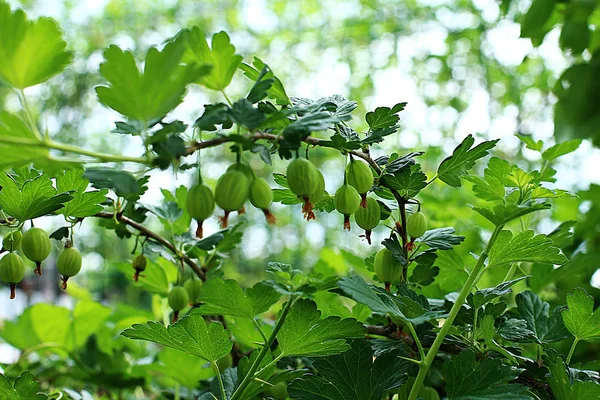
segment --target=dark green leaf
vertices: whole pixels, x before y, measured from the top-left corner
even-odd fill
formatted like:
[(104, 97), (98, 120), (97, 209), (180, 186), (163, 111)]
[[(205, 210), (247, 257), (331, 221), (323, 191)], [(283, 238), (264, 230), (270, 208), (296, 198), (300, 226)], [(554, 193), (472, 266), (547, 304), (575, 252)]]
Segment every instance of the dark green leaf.
[(463, 236), (455, 235), (455, 229), (451, 227), (447, 227), (445, 228), (439, 228), (426, 231), (417, 241), (428, 246), (433, 249), (446, 250), (450, 250), (454, 246), (458, 245), (466, 238)]
[(533, 332), (536, 340), (540, 343), (551, 343), (559, 341), (569, 337), (569, 333), (563, 323), (561, 316), (561, 307), (556, 307), (551, 313), (548, 303), (543, 301), (534, 293), (530, 291), (525, 291), (518, 294), (515, 299), (518, 311), (521, 318), (526, 321), (528, 329)]
[(293, 399), (310, 400), (369, 400), (380, 399), (388, 391), (399, 387), (407, 380), (407, 374), (411, 369), (408, 363), (397, 357), (398, 351), (387, 352), (375, 358), (369, 342), (365, 340), (353, 340), (351, 344), (351, 348), (343, 354), (316, 359), (313, 363), (314, 368), (318, 371), (319, 375), (307, 374), (303, 377), (292, 382), (288, 389), (289, 394)]
[(528, 277), (521, 277), (516, 279), (509, 281), (504, 282), (494, 287), (490, 288), (482, 289), (468, 295), (467, 302), (471, 307), (476, 309), (481, 307), (490, 301), (498, 297), (506, 295), (513, 291), (509, 288), (519, 282), (527, 278)]

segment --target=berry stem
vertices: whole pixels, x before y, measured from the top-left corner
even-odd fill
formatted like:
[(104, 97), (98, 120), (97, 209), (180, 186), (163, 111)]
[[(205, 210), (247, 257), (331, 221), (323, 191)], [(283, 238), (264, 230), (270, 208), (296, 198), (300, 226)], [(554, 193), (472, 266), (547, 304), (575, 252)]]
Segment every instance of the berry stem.
[(34, 274), (41, 276), (42, 274), (41, 266), (41, 262), (40, 261), (36, 261), (36, 268), (34, 270)]
[(344, 218), (344, 226), (343, 224), (344, 229), (350, 231), (351, 229), (350, 219), (350, 215), (346, 215), (345, 213)]
[(371, 239), (372, 230), (365, 230), (365, 237), (369, 245), (371, 245), (372, 244)]
[(11, 283), (10, 285), (9, 283), (10, 289), (10, 299), (14, 299), (16, 296), (16, 283)]
[(365, 193), (361, 194), (361, 200), (360, 207), (365, 208), (367, 208), (367, 195), (368, 194)]
[(64, 290), (68, 289), (67, 288), (67, 282), (69, 278), (70, 277), (63, 276), (62, 279), (61, 288)]
[(309, 221), (312, 219), (316, 219), (316, 217), (313, 211), (313, 206), (310, 200), (309, 196), (305, 196), (302, 198), (304, 202), (302, 209), (302, 211), (306, 220)]
[(276, 219), (274, 215), (272, 214), (268, 208), (266, 209), (262, 209), (263, 212), (265, 216), (266, 220), (269, 225), (273, 225), (276, 223)]
[(202, 239), (203, 237), (203, 221), (201, 220), (197, 220), (197, 224), (196, 235), (197, 238)]
[(224, 215), (221, 217), (219, 217), (220, 224), (222, 229), (223, 229), (227, 228), (228, 224), (228, 217), (230, 213), (230, 211), (224, 211)]

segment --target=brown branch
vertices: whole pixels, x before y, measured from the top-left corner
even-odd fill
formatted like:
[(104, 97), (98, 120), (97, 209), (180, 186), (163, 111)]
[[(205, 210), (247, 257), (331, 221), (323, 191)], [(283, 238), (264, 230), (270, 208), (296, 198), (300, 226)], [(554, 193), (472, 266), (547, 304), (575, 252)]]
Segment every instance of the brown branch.
[[(226, 136), (225, 136), (201, 142), (195, 142), (188, 146), (185, 155), (190, 155), (199, 150), (215, 147), (225, 143), (235, 141)], [(347, 152), (364, 160), (379, 174), (381, 174), (381, 169), (373, 159), (366, 153), (361, 151), (351, 150)], [(260, 132), (246, 137), (251, 141), (264, 140), (275, 142), (281, 140), (281, 136), (264, 132)], [(303, 140), (307, 144), (315, 146), (319, 146), (322, 139), (309, 136)]]
[[(173, 244), (163, 237), (152, 231), (143, 225), (121, 214), (116, 215), (117, 220), (139, 231), (141, 235), (150, 238), (154, 240), (172, 252), (177, 257), (181, 257), (183, 260), (194, 272), (202, 281), (206, 280), (206, 269), (198, 266), (194, 261), (184, 254), (183, 254), (176, 249)], [(116, 216), (112, 213), (106, 212), (101, 212), (94, 215), (93, 217), (109, 219), (112, 219)]]

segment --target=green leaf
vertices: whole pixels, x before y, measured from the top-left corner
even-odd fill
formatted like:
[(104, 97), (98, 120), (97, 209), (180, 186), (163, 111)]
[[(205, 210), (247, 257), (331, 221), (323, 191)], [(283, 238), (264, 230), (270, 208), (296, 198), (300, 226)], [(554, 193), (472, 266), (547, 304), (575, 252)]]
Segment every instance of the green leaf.
[(455, 229), (452, 227), (446, 227), (444, 228), (439, 228), (426, 231), (417, 241), (418, 242), (426, 245), (433, 249), (445, 250), (449, 250), (453, 248), (453, 246), (459, 245), (466, 238), (463, 236), (455, 235)]
[(262, 71), (266, 69), (264, 76), (264, 79), (269, 79), (273, 80), (272, 84), (268, 89), (266, 93), (269, 98), (275, 99), (278, 105), (287, 105), (291, 103), (289, 98), (286, 93), (283, 85), (280, 80), (276, 77), (272, 71), (262, 60), (257, 57), (254, 57), (252, 66), (243, 62), (239, 68), (243, 71), (245, 76), (254, 81), (257, 81)]
[(562, 156), (572, 152), (578, 149), (582, 142), (581, 138), (565, 142), (556, 144), (545, 150), (542, 154), (542, 158), (547, 161), (551, 161)]
[[(131, 285), (140, 287), (145, 291), (152, 293), (156, 293), (165, 296), (167, 296), (169, 292), (169, 282), (166, 272), (160, 264), (154, 262), (149, 258), (147, 258), (147, 265), (137, 282), (130, 282)], [(131, 264), (132, 263), (124, 262), (114, 264), (128, 279), (131, 279), (134, 271)]]
[(529, 343), (537, 341), (534, 332), (529, 329), (528, 324), (525, 320), (512, 318), (506, 320), (502, 323), (498, 329), (498, 334), (504, 339), (510, 341), (521, 343)]
[(277, 337), (283, 354), (287, 356), (324, 356), (341, 353), (351, 348), (344, 339), (363, 337), (365, 330), (363, 325), (354, 319), (343, 319), (333, 316), (320, 320), (321, 312), (317, 310), (317, 306), (314, 301), (306, 299), (299, 299), (292, 307)]
[(574, 54), (579, 54), (586, 50), (590, 41), (591, 33), (587, 19), (571, 18), (567, 17), (564, 22), (559, 40), (560, 47), (564, 50), (570, 50)]
[(182, 318), (176, 323), (167, 327), (158, 322), (150, 321), (145, 324), (135, 324), (130, 328), (123, 331), (121, 335), (133, 339), (150, 341), (194, 355), (210, 362), (215, 362), (230, 353), (233, 345), (230, 339), (229, 333), (220, 323), (214, 322), (209, 323), (208, 325), (201, 314), (194, 311)]
[(532, 397), (527, 394), (527, 387), (520, 385), (507, 383), (516, 379), (520, 371), (504, 365), (499, 359), (487, 358), (480, 362), (476, 360), (475, 353), (471, 350), (466, 350), (452, 357), (448, 363), (446, 371), (447, 393), (449, 400), (528, 400)]
[(237, 124), (246, 127), (251, 130), (258, 128), (260, 124), (264, 121), (265, 117), (264, 113), (254, 106), (249, 100), (245, 99), (241, 99), (233, 104), (230, 110), (231, 120)]
[(532, 230), (522, 232), (513, 237), (513, 233), (508, 230), (503, 230), (499, 235), (489, 254), (489, 267), (495, 267), (516, 262), (524, 262), (541, 263), (561, 265), (569, 261), (559, 248), (555, 247), (553, 241), (547, 236), (542, 234), (538, 235)]
[(387, 107), (378, 107), (373, 111), (366, 113), (365, 119), (371, 130), (375, 130), (383, 128), (395, 127), (399, 121), (398, 113), (404, 110), (404, 109), (407, 104), (406, 102), (401, 102), (403, 103), (398, 103), (391, 108)]
[(236, 280), (223, 280), (217, 276), (206, 281), (202, 287), (198, 300), (203, 304), (199, 307), (199, 311), (204, 315), (229, 315), (243, 317), (252, 319), (256, 316), (265, 312), (274, 304), (278, 301), (281, 296), (273, 287), (261, 282), (258, 283), (244, 291)]
[(161, 119), (182, 102), (186, 89), (186, 85), (207, 72), (194, 67), (184, 66), (180, 62), (185, 49), (184, 44), (179, 41), (169, 42), (161, 51), (151, 47), (146, 54), (143, 71), (138, 70), (133, 54), (129, 51), (124, 51), (112, 44), (104, 53), (105, 60), (100, 66), (100, 73), (108, 82), (108, 86), (97, 86), (96, 91), (99, 99), (102, 103), (129, 118), (144, 123), (148, 126)]
[(546, 24), (552, 15), (556, 2), (555, 0), (534, 0), (526, 14), (521, 24), (521, 37), (527, 38), (532, 38), (534, 43), (541, 43), (541, 42), (547, 31)]
[(63, 207), (65, 203), (73, 199), (72, 195), (68, 193), (58, 193), (56, 189), (52, 186), (52, 182), (47, 175), (39, 175), (32, 179), (25, 182), (20, 190), (14, 177), (4, 173), (0, 173), (0, 186), (2, 189), (0, 192), (0, 207), (4, 212), (20, 221), (25, 221), (29, 219), (34, 219), (55, 212)]
[(63, 41), (61, 33), (55, 21), (49, 18), (41, 18), (34, 21), (28, 20), (26, 14), (21, 10), (15, 10), (12, 14), (8, 4), (1, 2), (0, 7), (0, 62), (0, 76), (14, 87), (21, 89), (39, 84), (62, 72), (72, 59), (72, 53), (65, 50), (67, 44)]
[(594, 310), (594, 298), (586, 293), (584, 289), (579, 288), (567, 295), (567, 303), (568, 309), (562, 311), (562, 318), (565, 325), (568, 330), (576, 339), (594, 343), (600, 342), (600, 309)]
[(384, 179), (386, 185), (398, 191), (403, 198), (414, 198), (421, 190), (427, 186), (427, 177), (421, 170), (420, 165), (416, 164), (410, 167), (401, 169), (401, 170), (393, 174), (386, 174)]
[(536, 211), (546, 210), (552, 207), (549, 203), (526, 203), (521, 205), (517, 205), (513, 204), (507, 205), (502, 204), (496, 205), (493, 209), (477, 207), (472, 207), (474, 211), (475, 211), (482, 215), (496, 226), (501, 226), (515, 219)]
[(102, 203), (106, 201), (107, 190), (93, 191), (86, 191), (89, 181), (83, 177), (84, 171), (81, 169), (74, 169), (65, 171), (64, 175), (59, 175), (56, 179), (56, 185), (59, 192), (71, 192), (73, 199), (67, 202), (58, 212), (66, 216), (81, 218), (91, 216), (103, 210)]
[(415, 258), (417, 265), (413, 270), (409, 280), (411, 283), (416, 284), (422, 286), (427, 286), (431, 284), (440, 271), (439, 267), (433, 265), (437, 258), (437, 254), (432, 252), (423, 252)]
[(196, 82), (210, 89), (221, 91), (225, 89), (230, 83), (243, 58), (242, 56), (235, 54), (235, 48), (230, 42), (228, 34), (222, 31), (213, 35), (210, 49), (204, 34), (197, 26), (192, 29), (184, 31), (180, 34), (187, 45), (188, 50), (186, 56), (190, 60), (200, 65), (207, 65), (211, 67), (208, 74), (197, 79)]
[(33, 375), (29, 371), (25, 371), (15, 380), (14, 387), (4, 374), (0, 374), (0, 397), (4, 400), (44, 400), (49, 398), (44, 394), (38, 393), (41, 385), (35, 379)]
[(98, 167), (86, 168), (84, 175), (91, 183), (93, 187), (100, 189), (108, 188), (109, 189), (114, 190), (117, 196), (125, 198), (129, 200), (136, 200), (145, 193), (146, 189), (147, 177), (136, 180), (132, 174), (128, 171), (110, 168)]
[(406, 382), (408, 373), (411, 369), (409, 363), (397, 357), (398, 351), (387, 352), (374, 358), (372, 348), (367, 340), (352, 340), (350, 349), (342, 354), (317, 359), (313, 361), (313, 367), (318, 371), (318, 375), (307, 374), (300, 378), (293, 381), (288, 388), (288, 393), (293, 399), (308, 400), (368, 400), (381, 399), (386, 392), (398, 388)]
[(472, 135), (468, 135), (461, 144), (456, 147), (452, 155), (443, 160), (438, 169), (438, 178), (450, 186), (455, 187), (461, 187), (460, 177), (464, 175), (468, 170), (472, 168), (477, 160), (488, 155), (489, 151), (495, 146), (499, 140), (485, 141), (472, 148), (475, 141)]
[(595, 400), (600, 398), (600, 385), (592, 381), (586, 381), (574, 380), (570, 375), (568, 368), (560, 357), (554, 357), (553, 363), (547, 363), (551, 376), (547, 380), (552, 390), (552, 392), (557, 400)]
[(395, 296), (381, 288), (368, 284), (359, 276), (353, 276), (344, 278), (337, 282), (339, 288), (348, 296), (357, 302), (367, 305), (374, 312), (380, 313), (418, 325), (437, 318), (443, 317), (444, 313), (440, 311), (430, 311), (427, 299), (423, 295), (417, 296), (414, 292), (408, 291), (405, 296), (401, 294)]
[(521, 277), (516, 279), (509, 281), (504, 282), (494, 287), (477, 290), (477, 291), (468, 295), (467, 299), (467, 303), (473, 308), (477, 309), (481, 307), (492, 300), (498, 297), (506, 295), (512, 292), (511, 286), (527, 278), (528, 277)]
[(542, 343), (553, 343), (567, 338), (570, 336), (561, 318), (561, 311), (562, 307), (557, 307), (550, 313), (549, 304), (540, 299), (536, 294), (530, 291), (525, 291), (518, 294), (515, 299), (518, 311), (521, 318), (526, 321), (528, 329), (533, 332), (537, 342)]
[(35, 133), (29, 128), (28, 124), (17, 115), (3, 111), (0, 114), (0, 153), (3, 155), (0, 158), (0, 168), (4, 170), (11, 168), (15, 168), (48, 159), (50, 154), (47, 149), (41, 146), (39, 147), (18, 143), (18, 141), (23, 140), (34, 143), (39, 142), (39, 140)]
[(542, 148), (543, 148), (544, 142), (541, 140), (535, 141), (531, 135), (523, 134), (515, 134), (519, 140), (525, 144), (527, 148), (536, 151), (541, 152)]
[(32, 331), (42, 343), (57, 343), (71, 350), (75, 347), (81, 347), (86, 343), (90, 335), (95, 334), (111, 313), (110, 309), (96, 302), (84, 300), (77, 302), (73, 310), (49, 304), (41, 303), (35, 305), (30, 308), (29, 318), (31, 322)]

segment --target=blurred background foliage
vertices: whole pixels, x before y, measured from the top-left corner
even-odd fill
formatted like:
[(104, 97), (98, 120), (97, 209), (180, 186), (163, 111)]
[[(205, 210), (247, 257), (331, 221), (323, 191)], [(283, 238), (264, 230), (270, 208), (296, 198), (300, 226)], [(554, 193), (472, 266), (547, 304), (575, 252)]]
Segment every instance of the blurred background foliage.
[[(566, 293), (579, 286), (600, 299), (600, 172), (600, 111), (600, 9), (596, 0), (471, 0), (202, 0), (42, 0), (8, 2), (34, 16), (53, 16), (61, 26), (76, 59), (64, 74), (26, 92), (45, 130), (58, 140), (108, 152), (138, 154), (141, 145), (126, 135), (110, 133), (120, 116), (98, 104), (93, 87), (102, 82), (98, 70), (103, 50), (112, 43), (132, 50), (140, 60), (149, 46), (158, 45), (184, 27), (199, 26), (209, 35), (224, 29), (247, 63), (256, 55), (266, 62), (283, 82), (289, 95), (316, 98), (340, 94), (359, 103), (358, 116), (376, 107), (408, 101), (400, 133), (373, 149), (374, 156), (393, 151), (427, 150), (420, 162), (430, 177), (440, 161), (470, 132), (481, 139), (502, 138), (494, 154), (528, 169), (541, 169), (540, 156), (514, 135), (521, 134), (547, 143), (577, 138), (585, 139), (579, 150), (556, 163), (556, 187), (574, 190), (580, 197), (556, 200), (553, 210), (526, 224), (548, 234), (562, 223), (572, 221), (561, 245), (572, 261), (558, 270), (528, 264), (519, 274), (532, 274), (527, 284), (553, 305), (564, 304)], [(86, 221), (77, 231), (79, 245), (85, 254), (85, 274), (78, 276), (69, 292), (85, 307), (91, 299), (109, 304), (114, 309), (100, 330), (110, 330), (79, 349), (88, 358), (63, 362), (84, 363), (80, 373), (94, 373), (109, 381), (111, 368), (118, 374), (128, 365), (125, 359), (106, 356), (126, 349), (141, 356), (140, 344), (122, 339), (110, 342), (119, 327), (150, 318), (162, 318), (166, 309), (159, 275), (157, 287), (132, 284), (128, 264), (133, 241), (124, 241)], [(224, 263), (225, 275), (249, 283), (263, 278), (266, 260), (276, 260), (325, 274), (360, 274), (371, 277), (362, 260), (375, 251), (353, 233), (342, 232), (339, 215), (319, 215), (316, 222), (304, 223), (297, 208), (273, 207), (279, 222), (275, 228), (265, 226), (261, 213), (250, 211), (239, 248)], [(420, 195), (432, 227), (452, 226), (468, 239), (456, 249), (464, 261), (480, 249), (489, 228), (467, 205), (482, 202), (466, 192), (435, 183), (435, 188)], [(7, 308), (5, 288), (0, 291), (0, 320), (18, 317), (26, 305), (42, 301), (68, 305), (73, 301), (60, 294), (54, 275), (47, 273), (43, 281), (30, 282), (26, 302)], [(192, 173), (154, 172), (143, 202), (154, 205), (162, 201), (161, 187), (172, 191), (191, 182)], [(223, 100), (218, 94), (194, 87), (172, 117), (191, 124), (202, 112), (204, 104)], [(327, 190), (331, 193), (342, 181), (343, 156), (334, 151), (314, 149), (310, 157), (326, 173)], [(461, 287), (464, 277), (450, 259), (442, 261), (440, 277), (425, 293), (438, 298)], [(226, 147), (202, 152), (202, 174), (211, 185), (234, 157)], [(157, 364), (146, 369), (138, 366), (124, 380), (152, 374), (162, 375), (185, 362), (183, 354), (164, 350)], [(600, 346), (580, 346), (574, 359), (592, 370), (599, 357)], [(340, 297), (324, 294), (317, 299), (324, 314), (343, 312)], [(255, 155), (246, 159), (264, 177), (284, 170), (284, 164), (276, 161), (271, 169)], [(17, 110), (18, 99), (7, 87), (0, 87), (0, 109)], [(246, 92), (252, 83), (238, 73), (227, 94), (233, 98)], [(200, 368), (171, 376), (184, 386), (208, 373)], [(15, 322), (5, 322), (1, 336), (13, 346), (22, 349), (17, 340)], [(167, 280), (174, 281), (173, 266), (156, 259), (156, 267)], [(500, 283), (505, 271), (491, 272), (480, 284), (485, 287)], [(37, 372), (45, 382), (60, 382), (60, 372), (51, 380), (40, 359)], [(10, 346), (0, 344), (6, 363), (19, 354)], [(90, 372), (92, 355), (105, 370)], [(365, 120), (354, 118), (355, 129), (365, 128)], [(207, 222), (209, 232), (217, 231), (217, 221)], [(386, 232), (376, 232), (374, 242), (378, 244)], [(19, 319), (20, 328), (27, 326), (27, 316)], [(51, 217), (41, 225), (54, 226)], [(33, 337), (29, 346), (43, 343)], [(117, 382), (125, 388), (136, 382)], [(151, 228), (163, 229), (155, 220)], [(515, 293), (526, 286), (518, 284)]]

